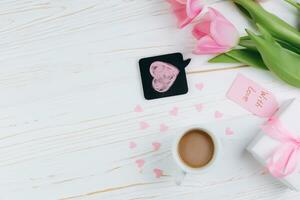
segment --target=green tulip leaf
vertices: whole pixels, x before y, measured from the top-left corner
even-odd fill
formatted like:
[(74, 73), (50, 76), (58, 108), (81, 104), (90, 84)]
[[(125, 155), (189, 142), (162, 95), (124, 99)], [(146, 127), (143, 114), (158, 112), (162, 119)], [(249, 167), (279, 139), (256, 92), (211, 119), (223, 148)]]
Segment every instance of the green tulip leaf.
[(209, 60), (210, 63), (241, 63), (252, 66), (267, 70), (268, 69), (264, 63), (258, 51), (254, 51), (247, 49), (235, 49), (230, 51), (219, 55)]
[(286, 2), (292, 5), (299, 10), (300, 10), (300, 3), (299, 3), (294, 0), (285, 0)]
[[(239, 45), (248, 49), (251, 50), (257, 51), (257, 49), (254, 42), (249, 38), (251, 37), (241, 37), (240, 40)], [(294, 46), (290, 44), (289, 43), (275, 38), (276, 41), (283, 47), (298, 54), (300, 54), (300, 48)]]
[(297, 29), (281, 19), (275, 15), (267, 11), (258, 3), (252, 0), (233, 0), (233, 1), (240, 9), (241, 7), (246, 10), (248, 14), (246, 14), (251, 16), (251, 22), (252, 20), (255, 24), (259, 24), (265, 28), (268, 32), (272, 34), (272, 36), (288, 43), (299, 48), (300, 46), (300, 33)]
[(269, 32), (263, 27), (259, 25), (258, 27), (262, 34), (262, 37), (255, 34), (251, 30), (246, 30), (251, 39), (254, 43), (262, 58), (265, 64), (274, 74), (287, 83), (296, 87), (300, 87), (300, 69), (299, 65), (300, 61), (300, 55), (282, 47), (274, 40)]
[(240, 40), (239, 45), (248, 49), (251, 50), (257, 51), (257, 49), (254, 42), (250, 39), (246, 40)]
[(267, 70), (268, 69), (264, 63), (261, 56), (258, 51), (255, 51), (247, 49), (235, 49), (237, 50), (233, 50), (226, 53), (226, 55), (230, 56), (230, 57), (235, 59), (244, 64), (245, 64)]
[(240, 63), (239, 61), (229, 56), (225, 53), (218, 55), (214, 57), (207, 62), (211, 63)]
[(238, 4), (236, 4), (237, 8), (249, 19), (251, 20), (252, 18), (250, 14), (247, 10), (248, 9), (246, 9), (240, 5)]

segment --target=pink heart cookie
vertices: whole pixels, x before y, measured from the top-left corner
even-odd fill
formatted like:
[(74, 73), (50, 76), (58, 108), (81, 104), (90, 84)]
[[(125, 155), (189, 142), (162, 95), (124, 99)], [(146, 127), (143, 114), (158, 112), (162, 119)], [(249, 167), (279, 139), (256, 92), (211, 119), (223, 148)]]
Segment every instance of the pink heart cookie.
[(154, 79), (153, 78), (152, 85), (154, 90), (161, 93), (168, 91), (174, 83), (180, 71), (174, 66), (170, 64), (164, 62), (158, 61), (156, 61), (152, 63), (150, 67), (150, 73)]

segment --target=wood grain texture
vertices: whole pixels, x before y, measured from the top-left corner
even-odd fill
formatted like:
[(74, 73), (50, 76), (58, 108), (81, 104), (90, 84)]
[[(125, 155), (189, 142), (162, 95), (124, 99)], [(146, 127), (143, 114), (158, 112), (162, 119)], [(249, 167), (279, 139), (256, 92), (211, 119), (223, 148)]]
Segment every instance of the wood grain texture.
[[(37, 0), (33, 1), (1, 0), (0, 5), (0, 175), (0, 200), (55, 200), (59, 199), (118, 200), (222, 199), (227, 200), (260, 200), (299, 199), (300, 195), (287, 190), (270, 176), (244, 150), (264, 119), (258, 119), (225, 98), (225, 94), (236, 74), (242, 73), (258, 82), (274, 92), (280, 101), (300, 95), (299, 90), (285, 85), (267, 72), (248, 67), (238, 67), (230, 65), (212, 65), (207, 63), (209, 56), (196, 56), (190, 54), (195, 42), (190, 35), (190, 29), (178, 30), (166, 2), (162, 0)], [(198, 175), (188, 175), (182, 186), (178, 187), (173, 181), (177, 169), (171, 157), (171, 146), (174, 135), (185, 125), (210, 123), (222, 140), (223, 148), (223, 159), (213, 173)], [(137, 62), (142, 57), (173, 52), (182, 51), (185, 57), (192, 57), (192, 62), (188, 68), (189, 94), (182, 96), (152, 101), (143, 100)], [(219, 9), (242, 30), (249, 25), (229, 1), (212, 5)], [(265, 5), (268, 9), (286, 19), (292, 24), (296, 23), (295, 10), (279, 1), (270, 1)], [(152, 171), (157, 168), (163, 170), (163, 176), (157, 179)], [(170, 116), (169, 111), (178, 106), (178, 116)], [(138, 168), (135, 161), (140, 159), (145, 160), (143, 168)], [(214, 114), (217, 110), (224, 114), (222, 119), (215, 119)], [(158, 142), (162, 145), (158, 151), (153, 149), (152, 142)], [(224, 131), (229, 127), (235, 132), (232, 136), (227, 136)], [(140, 131), (140, 122), (148, 123), (149, 127)], [(143, 112), (134, 112), (135, 105), (141, 105)], [(130, 142), (135, 142), (137, 146), (133, 150), (128, 147)], [(200, 104), (204, 107), (200, 113), (194, 106)], [(205, 86), (199, 91), (195, 86), (201, 83)], [(159, 132), (162, 124), (168, 128), (163, 132)]]

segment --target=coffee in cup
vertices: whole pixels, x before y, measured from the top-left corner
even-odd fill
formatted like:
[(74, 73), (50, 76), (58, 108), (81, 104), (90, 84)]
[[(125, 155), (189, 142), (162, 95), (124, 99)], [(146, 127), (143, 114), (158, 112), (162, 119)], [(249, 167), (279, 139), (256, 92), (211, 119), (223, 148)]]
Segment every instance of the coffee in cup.
[(173, 156), (176, 162), (184, 173), (196, 173), (206, 171), (212, 168), (220, 154), (220, 143), (218, 139), (215, 135), (209, 128), (205, 128), (197, 126), (190, 126), (192, 127), (185, 128), (180, 132), (175, 140), (173, 147)]
[(204, 130), (196, 129), (192, 129), (185, 133), (181, 138), (178, 145), (178, 153), (180, 157), (181, 160), (187, 165), (192, 168), (199, 168), (203, 167), (209, 163), (212, 159), (213, 158), (215, 149), (213, 140), (211, 136), (206, 132)]

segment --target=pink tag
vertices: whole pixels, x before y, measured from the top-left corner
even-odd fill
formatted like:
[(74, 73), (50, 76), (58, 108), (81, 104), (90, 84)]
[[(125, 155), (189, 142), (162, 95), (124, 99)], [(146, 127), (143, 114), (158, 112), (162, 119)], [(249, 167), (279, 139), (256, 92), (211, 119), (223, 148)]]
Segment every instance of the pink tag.
[(253, 81), (240, 74), (238, 74), (227, 94), (227, 97), (233, 101), (240, 105), (247, 110), (256, 115), (262, 117), (270, 117), (279, 107), (278, 103), (276, 99), (272, 93), (263, 88), (259, 85)]

